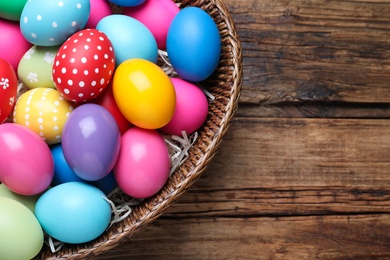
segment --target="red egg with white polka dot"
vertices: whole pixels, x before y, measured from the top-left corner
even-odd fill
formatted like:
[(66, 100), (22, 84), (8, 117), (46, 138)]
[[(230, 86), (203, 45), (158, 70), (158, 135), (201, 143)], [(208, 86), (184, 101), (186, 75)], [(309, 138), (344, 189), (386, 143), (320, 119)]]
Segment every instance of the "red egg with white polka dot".
[(95, 29), (86, 29), (78, 32), (69, 37), (60, 48), (54, 60), (53, 69), (53, 80), (57, 89), (65, 99), (75, 102), (84, 102), (95, 98), (106, 88), (112, 77), (115, 67), (115, 58), (112, 44), (106, 35), (102, 32)]
[(13, 108), (16, 101), (17, 89), (17, 76), (10, 63), (0, 58), (0, 123), (3, 123), (8, 117), (11, 113)]

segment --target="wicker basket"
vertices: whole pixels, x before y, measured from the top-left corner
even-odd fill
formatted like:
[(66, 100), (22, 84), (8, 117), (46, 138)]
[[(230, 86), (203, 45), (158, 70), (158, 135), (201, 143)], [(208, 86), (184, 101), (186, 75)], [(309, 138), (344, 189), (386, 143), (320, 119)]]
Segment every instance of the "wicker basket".
[(195, 182), (210, 163), (217, 151), (228, 129), (237, 108), (242, 84), (242, 48), (234, 24), (228, 11), (222, 0), (201, 0), (197, 1), (183, 0), (177, 0), (182, 8), (190, 5), (200, 7), (211, 15), (218, 26), (222, 41), (222, 53), (219, 65), (215, 73), (208, 79), (200, 84), (216, 98), (209, 105), (209, 114), (206, 122), (198, 132), (199, 136), (189, 152), (189, 158), (173, 173), (164, 187), (159, 193), (133, 208), (133, 212), (124, 220), (113, 225), (98, 238), (88, 243), (77, 245), (71, 245), (65, 244), (59, 252), (52, 253), (46, 245), (35, 259), (88, 259), (112, 249), (137, 233), (155, 220), (186, 191)]

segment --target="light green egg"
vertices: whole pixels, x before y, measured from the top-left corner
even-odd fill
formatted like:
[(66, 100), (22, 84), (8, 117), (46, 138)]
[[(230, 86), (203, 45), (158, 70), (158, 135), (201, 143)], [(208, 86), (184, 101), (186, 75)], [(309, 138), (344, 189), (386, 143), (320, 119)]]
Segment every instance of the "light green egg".
[(34, 213), (36, 203), (40, 195), (27, 196), (18, 194), (8, 189), (4, 184), (0, 184), (0, 197), (6, 197), (17, 201), (21, 203), (31, 210)]
[(48, 88), (55, 88), (54, 82), (52, 78), (52, 68), (55, 57), (60, 47), (61, 46), (40, 46), (34, 45), (24, 54), (18, 66), (18, 76), (21, 82), (27, 87), (31, 89), (39, 87)]
[(0, 197), (0, 228), (1, 232), (0, 239), (0, 259), (32, 259), (39, 253), (43, 245), (44, 237), (42, 229), (34, 214), (24, 205), (14, 200), (4, 197)]

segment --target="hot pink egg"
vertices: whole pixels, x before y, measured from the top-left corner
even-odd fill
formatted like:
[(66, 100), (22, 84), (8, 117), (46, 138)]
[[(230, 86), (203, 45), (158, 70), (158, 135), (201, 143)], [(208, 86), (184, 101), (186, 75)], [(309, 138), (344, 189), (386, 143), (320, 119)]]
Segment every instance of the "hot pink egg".
[(105, 0), (92, 0), (94, 1), (90, 1), (90, 15), (86, 24), (85, 29), (90, 28), (95, 28), (98, 22), (104, 17), (112, 14), (112, 10), (110, 4)]
[(1, 149), (0, 158), (0, 181), (11, 190), (19, 194), (26, 195), (33, 195), (38, 194), (46, 190), (49, 186), (54, 175), (54, 162), (49, 147), (38, 134), (24, 126), (12, 123), (0, 124), (0, 145)]
[(176, 94), (176, 106), (175, 110), (174, 115), (170, 122), (159, 130), (167, 134), (176, 135), (180, 136), (182, 131), (185, 131), (188, 135), (198, 130), (206, 120), (208, 112), (208, 102), (206, 96), (200, 88), (192, 83), (191, 83), (179, 78), (170, 78), (174, 86)]
[(170, 159), (168, 149), (162, 136), (155, 130), (149, 130), (136, 127), (131, 127), (122, 137), (121, 148), (118, 160), (114, 170), (114, 176), (120, 188), (127, 194), (135, 198), (147, 198), (157, 193), (164, 185), (168, 178), (170, 169)]
[(138, 20), (142, 23), (151, 31), (155, 38), (159, 49), (166, 49), (166, 39), (169, 26), (174, 17), (180, 10), (178, 6), (171, 0), (147, 0), (141, 5), (133, 7), (124, 8), (123, 14), (130, 16)]
[(27, 41), (23, 36), (20, 31), (19, 22), (10, 21), (0, 18), (0, 30), (1, 34), (0, 49), (0, 58), (5, 60), (9, 62), (12, 66), (16, 72), (18, 67), (19, 62), (23, 56), (33, 45)]

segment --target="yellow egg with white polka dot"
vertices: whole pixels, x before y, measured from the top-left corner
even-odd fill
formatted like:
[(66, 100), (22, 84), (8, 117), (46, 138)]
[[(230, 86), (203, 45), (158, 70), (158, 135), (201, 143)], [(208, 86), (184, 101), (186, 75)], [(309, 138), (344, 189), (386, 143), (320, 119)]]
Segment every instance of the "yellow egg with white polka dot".
[(35, 132), (38, 133), (47, 144), (53, 144), (61, 142), (62, 131), (65, 123), (68, 117), (74, 108), (74, 104), (61, 96), (60, 92), (55, 89), (49, 88), (35, 88), (24, 93), (19, 97), (16, 103), (13, 115), (13, 121), (18, 124), (26, 126)]

